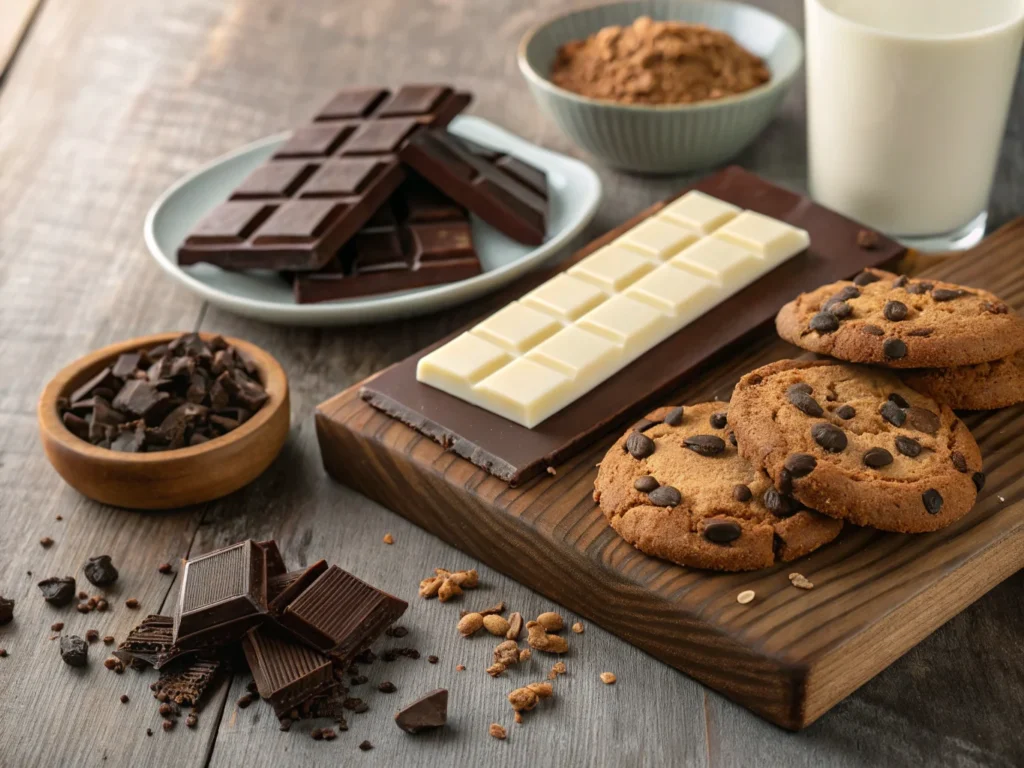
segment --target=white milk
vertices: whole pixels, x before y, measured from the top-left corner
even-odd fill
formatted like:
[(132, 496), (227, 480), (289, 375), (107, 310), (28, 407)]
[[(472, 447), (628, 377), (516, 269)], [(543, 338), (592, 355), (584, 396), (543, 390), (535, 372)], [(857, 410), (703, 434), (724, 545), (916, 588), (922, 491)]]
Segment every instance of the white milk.
[(815, 199), (885, 233), (912, 239), (947, 235), (950, 243), (973, 227), (980, 238), (1018, 65), (1024, 26), (1024, 0), (805, 0), (807, 49), (810, 192)]

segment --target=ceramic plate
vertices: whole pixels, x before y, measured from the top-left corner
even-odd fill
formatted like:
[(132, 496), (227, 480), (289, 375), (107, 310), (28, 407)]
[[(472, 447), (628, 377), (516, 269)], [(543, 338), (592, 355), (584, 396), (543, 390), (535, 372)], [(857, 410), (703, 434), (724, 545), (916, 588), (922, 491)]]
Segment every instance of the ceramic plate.
[(553, 256), (587, 225), (595, 213), (601, 198), (601, 184), (596, 174), (582, 162), (531, 144), (479, 117), (459, 116), (448, 126), (453, 133), (521, 158), (547, 172), (550, 202), (547, 240), (538, 248), (518, 244), (473, 216), (473, 237), (484, 271), (479, 275), (456, 283), (326, 303), (301, 305), (295, 303), (289, 286), (273, 272), (227, 272), (206, 264), (180, 268), (175, 253), (189, 230), (273, 152), (289, 135), (285, 133), (271, 136), (241, 148), (214, 161), (178, 181), (155, 202), (145, 220), (145, 239), (150, 252), (165, 272), (212, 304), (232, 312), (275, 324), (325, 326), (375, 322), (428, 313), (474, 299), (509, 282)]

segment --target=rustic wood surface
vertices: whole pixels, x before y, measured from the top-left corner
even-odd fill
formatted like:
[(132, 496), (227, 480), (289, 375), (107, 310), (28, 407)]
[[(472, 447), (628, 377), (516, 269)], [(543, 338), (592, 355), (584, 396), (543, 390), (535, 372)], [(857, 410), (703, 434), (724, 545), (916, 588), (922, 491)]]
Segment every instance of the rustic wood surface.
[[(535, 107), (515, 68), (513, 45), (528, 28), (556, 9), (541, 0), (378, 0), (374, 3), (268, 0), (44, 0), (0, 88), (0, 511), (0, 594), (17, 599), (16, 622), (0, 630), (0, 743), (0, 765), (335, 765), (340, 762), (525, 765), (1018, 765), (1024, 762), (1024, 738), (1018, 726), (1024, 698), (1019, 573), (969, 608), (808, 729), (796, 736), (780, 730), (593, 626), (573, 642), (558, 697), (500, 743), (485, 735), (488, 722), (512, 723), (504, 695), (513, 683), (544, 676), (541, 661), (499, 683), (481, 673), (491, 643), (456, 637), (457, 606), (411, 600), (408, 643), (442, 658), (437, 666), (407, 660), (370, 667), (371, 683), (390, 677), (400, 692), (367, 694), (372, 711), (352, 717), (352, 728), (333, 743), (314, 742), (298, 730), (282, 735), (265, 706), (236, 707), (247, 677), (237, 676), (212, 693), (194, 731), (163, 732), (147, 687), (153, 675), (103, 670), (104, 648), (93, 646), (88, 670), (63, 666), (48, 627), (58, 619), (79, 635), (90, 627), (122, 637), (143, 612), (161, 610), (176, 588), (176, 579), (157, 573), (156, 565), (248, 536), (277, 537), (292, 563), (327, 557), (386, 589), (411, 598), (417, 582), (435, 566), (471, 567), (471, 559), (326, 477), (319, 462), (311, 415), (317, 403), (463, 324), (479, 310), (469, 306), (441, 317), (358, 330), (316, 331), (276, 329), (211, 309), (165, 277), (144, 252), (140, 224), (152, 200), (177, 177), (213, 156), (304, 119), (330, 90), (350, 84), (451, 79), (478, 95), (471, 111), (545, 146), (579, 155)], [(290, 372), (293, 422), (290, 440), (276, 464), (253, 485), (220, 502), (170, 513), (132, 513), (94, 504), (67, 487), (45, 461), (36, 433), (35, 402), (46, 381), (65, 364), (99, 346), (132, 336), (189, 327), (244, 337), (270, 350)], [(85, 615), (44, 605), (33, 583), (44, 576), (75, 574), (87, 555), (111, 553), (122, 572), (110, 613)], [(781, 116), (738, 161), (778, 182), (800, 188), (805, 181), (802, 89), (792, 92)], [(606, 198), (587, 234), (591, 238), (681, 186), (686, 179), (628, 177), (598, 166)], [(1024, 210), (1023, 92), (1018, 87), (991, 208), (995, 225)], [(388, 722), (395, 704), (439, 684), (452, 689), (452, 726), (446, 732), (410, 739)], [(482, 588), (463, 601), (471, 606), (503, 599), (526, 615), (550, 607), (549, 601), (484, 567)], [(800, 0), (762, 0), (761, 4), (800, 25)], [(21, 4), (3, 0), (0, 39), (15, 39), (7, 9)], [(612, 688), (597, 682), (605, 669), (620, 677)], [(141, 600), (138, 613), (122, 606), (129, 595)], [(355, 746), (365, 738), (377, 746), (364, 755)], [(391, 548), (379, 542), (386, 530), (396, 537)], [(56, 540), (48, 550), (36, 543), (44, 535)]]

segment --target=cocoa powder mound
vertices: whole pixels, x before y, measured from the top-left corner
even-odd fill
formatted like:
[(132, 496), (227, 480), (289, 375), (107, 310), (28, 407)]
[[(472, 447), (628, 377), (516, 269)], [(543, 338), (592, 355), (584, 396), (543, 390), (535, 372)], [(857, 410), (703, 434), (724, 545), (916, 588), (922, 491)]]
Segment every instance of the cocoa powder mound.
[(608, 26), (584, 40), (570, 41), (559, 48), (551, 73), (552, 82), (565, 89), (590, 98), (640, 104), (683, 104), (717, 99), (747, 91), (769, 81), (770, 73), (763, 60), (742, 47), (727, 33), (701, 25), (670, 21), (654, 21), (648, 17), (640, 17), (630, 27)]

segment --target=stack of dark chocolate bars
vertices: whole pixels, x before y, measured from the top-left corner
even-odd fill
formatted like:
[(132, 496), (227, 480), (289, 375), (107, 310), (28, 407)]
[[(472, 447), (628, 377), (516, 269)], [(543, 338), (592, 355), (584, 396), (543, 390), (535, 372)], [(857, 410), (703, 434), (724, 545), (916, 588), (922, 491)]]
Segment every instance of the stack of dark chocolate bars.
[(394, 92), (376, 87), (342, 90), (308, 124), (299, 128), (221, 204), (192, 230), (177, 253), (181, 266), (204, 262), (231, 270), (275, 270), (292, 282), (298, 303), (329, 301), (452, 282), (480, 274), (481, 266), (473, 242), (469, 211), (509, 237), (526, 244), (539, 245), (545, 236), (547, 216), (547, 182), (544, 172), (508, 155), (473, 143), (446, 130), (448, 123), (470, 103), (471, 96), (443, 85), (405, 85)]
[(187, 561), (173, 617), (149, 615), (114, 652), (125, 663), (153, 666), (162, 673), (153, 689), (178, 705), (196, 705), (215, 678), (221, 666), (235, 656), (240, 645), (261, 697), (270, 702), (279, 718), (291, 718), (296, 710), (313, 708), (343, 694), (340, 679), (353, 660), (406, 611), (407, 603), (367, 584), (338, 567), (321, 560), (305, 568), (289, 571), (275, 542), (246, 540)]

